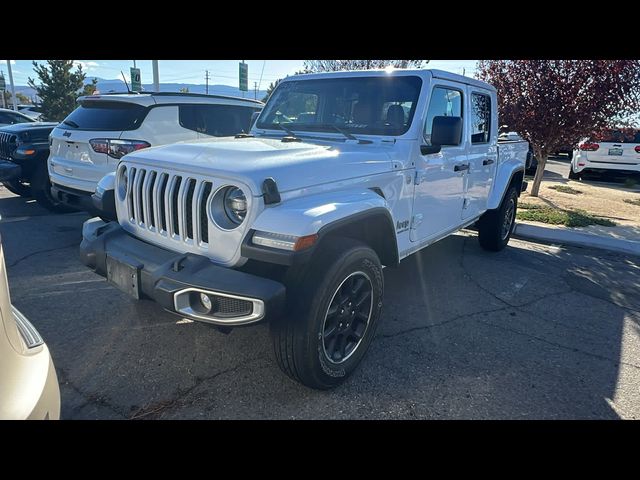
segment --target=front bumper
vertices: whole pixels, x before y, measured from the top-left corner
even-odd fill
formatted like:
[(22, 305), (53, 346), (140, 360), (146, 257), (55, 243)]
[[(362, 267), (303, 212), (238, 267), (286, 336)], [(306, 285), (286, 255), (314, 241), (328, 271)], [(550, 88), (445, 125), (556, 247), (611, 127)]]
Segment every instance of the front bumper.
[(22, 173), (22, 169), (20, 165), (7, 160), (0, 159), (0, 181), (8, 181), (16, 179), (20, 177)]
[(615, 174), (640, 174), (640, 159), (634, 162), (608, 162), (604, 160), (594, 161), (589, 161), (587, 156), (579, 154), (572, 159), (572, 163), (574, 172), (579, 173), (583, 172), (604, 173), (611, 172)]
[[(182, 254), (167, 250), (142, 241), (128, 234), (115, 222), (105, 223), (96, 217), (85, 222), (83, 229), (83, 238), (80, 248), (81, 261), (100, 275), (108, 277), (109, 264), (115, 263), (128, 265), (135, 276), (136, 286), (127, 292), (137, 298), (150, 298), (167, 310), (187, 318), (225, 326), (242, 325), (278, 317), (285, 307), (285, 286), (276, 281), (213, 264), (207, 257), (190, 253)], [(211, 316), (188, 305), (190, 294), (200, 292), (211, 294), (214, 299), (218, 295), (232, 302), (236, 300), (252, 304), (252, 310), (241, 315)]]

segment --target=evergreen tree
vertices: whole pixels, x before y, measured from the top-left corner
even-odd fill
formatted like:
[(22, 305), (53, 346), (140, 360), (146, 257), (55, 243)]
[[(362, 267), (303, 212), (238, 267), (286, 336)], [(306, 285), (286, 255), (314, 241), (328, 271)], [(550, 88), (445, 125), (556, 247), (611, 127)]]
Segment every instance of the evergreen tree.
[(79, 64), (73, 72), (73, 60), (48, 60), (45, 64), (41, 65), (34, 61), (34, 69), (41, 82), (38, 86), (32, 78), (28, 78), (28, 85), (36, 90), (38, 96), (42, 102), (43, 119), (49, 121), (61, 121), (76, 108), (76, 98), (81, 94), (84, 88), (84, 81), (86, 76)]
[(97, 78), (93, 78), (91, 82), (91, 83), (84, 85), (82, 95), (90, 95), (94, 94), (97, 89), (97, 85), (98, 81)]

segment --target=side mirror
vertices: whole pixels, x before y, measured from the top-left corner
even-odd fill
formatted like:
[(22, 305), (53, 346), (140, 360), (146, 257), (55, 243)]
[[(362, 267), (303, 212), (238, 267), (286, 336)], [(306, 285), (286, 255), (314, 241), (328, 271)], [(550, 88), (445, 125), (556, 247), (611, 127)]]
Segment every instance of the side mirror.
[(437, 153), (441, 151), (441, 145), (421, 145), (420, 149), (422, 155), (425, 155)]
[(461, 117), (435, 116), (433, 122), (431, 140), (432, 145), (459, 145), (462, 137), (462, 129), (463, 123)]
[(461, 117), (437, 116), (433, 119), (431, 138), (431, 145), (421, 145), (421, 152), (423, 155), (435, 153), (438, 153), (443, 145), (459, 145), (462, 137), (462, 130), (463, 122)]

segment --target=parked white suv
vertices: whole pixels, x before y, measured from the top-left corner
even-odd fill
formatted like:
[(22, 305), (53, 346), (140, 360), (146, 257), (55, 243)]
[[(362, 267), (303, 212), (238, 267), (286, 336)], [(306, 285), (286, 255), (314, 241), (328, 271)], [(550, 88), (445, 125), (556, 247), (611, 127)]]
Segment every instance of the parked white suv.
[(121, 160), (115, 176), (115, 194), (118, 222), (106, 223), (97, 218), (84, 222), (81, 261), (134, 298), (149, 298), (181, 316), (226, 328), (269, 320), (276, 359), (285, 373), (306, 385), (324, 390), (340, 383), (356, 368), (374, 337), (383, 302), (383, 266), (395, 267), (402, 259), (464, 227), (477, 224), (480, 246), (491, 251), (503, 250), (512, 234), (519, 195), (526, 184), (523, 179), (529, 143), (519, 140), (498, 141), (497, 93), (490, 84), (439, 70), (396, 70), (329, 73), (291, 76), (279, 83), (248, 136), (177, 144), (132, 153)]
[(614, 171), (620, 174), (640, 174), (640, 130), (626, 131), (613, 129), (582, 142), (574, 152), (569, 171), (569, 179), (580, 179), (584, 174), (593, 173), (602, 173)]
[(222, 96), (164, 92), (158, 93), (95, 95), (79, 97), (79, 106), (50, 135), (50, 151), (48, 166), (54, 199), (74, 208), (100, 214), (95, 211), (91, 196), (95, 192), (97, 184), (106, 174), (115, 171), (117, 164), (125, 154), (145, 148), (189, 140), (236, 135), (250, 130), (252, 115), (263, 107), (262, 102), (249, 99)]

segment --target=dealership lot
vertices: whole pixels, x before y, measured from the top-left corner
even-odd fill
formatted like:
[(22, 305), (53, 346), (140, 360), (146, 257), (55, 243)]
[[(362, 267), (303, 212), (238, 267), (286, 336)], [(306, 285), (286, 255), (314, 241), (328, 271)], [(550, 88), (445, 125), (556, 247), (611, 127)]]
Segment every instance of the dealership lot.
[(5, 250), (13, 302), (36, 326), (47, 342), (58, 370), (62, 396), (62, 418), (139, 418), (143, 419), (246, 418), (640, 418), (640, 259), (592, 250), (539, 245), (513, 239), (504, 251), (493, 255), (481, 250), (472, 231), (455, 235), (403, 261), (398, 269), (385, 269), (385, 308), (378, 334), (360, 369), (341, 387), (327, 393), (310, 390), (287, 379), (274, 362), (266, 326), (237, 329), (227, 336), (207, 325), (181, 320), (148, 301), (135, 302), (87, 269), (77, 259), (84, 214), (52, 215), (35, 204), (0, 189), (0, 232)]

